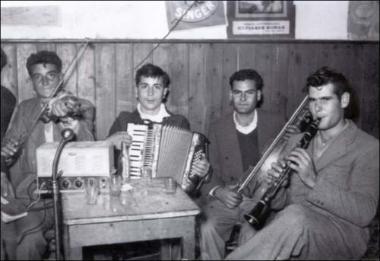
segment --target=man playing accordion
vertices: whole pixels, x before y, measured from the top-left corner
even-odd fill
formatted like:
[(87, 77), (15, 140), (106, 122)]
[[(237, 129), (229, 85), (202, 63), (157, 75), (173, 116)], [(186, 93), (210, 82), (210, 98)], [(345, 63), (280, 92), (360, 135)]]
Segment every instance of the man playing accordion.
[[(169, 91), (170, 79), (167, 73), (158, 66), (151, 64), (146, 64), (137, 70), (135, 80), (136, 85), (135, 88), (136, 97), (138, 101), (137, 108), (132, 112), (122, 111), (112, 125), (109, 132), (109, 137), (106, 139), (111, 142), (119, 149), (122, 141), (126, 142), (128, 146), (132, 143), (132, 138), (127, 132), (128, 123), (138, 124), (157, 123), (177, 127), (183, 129), (190, 130), (190, 125), (188, 121), (184, 116), (172, 113), (167, 110), (165, 104)], [(209, 174), (210, 165), (203, 152), (201, 157), (193, 161), (191, 168), (191, 173), (202, 179), (208, 179)]]

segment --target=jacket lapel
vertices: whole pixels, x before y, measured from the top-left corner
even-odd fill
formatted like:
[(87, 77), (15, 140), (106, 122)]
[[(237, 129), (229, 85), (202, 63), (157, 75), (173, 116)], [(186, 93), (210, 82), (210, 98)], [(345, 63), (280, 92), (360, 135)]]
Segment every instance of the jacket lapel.
[[(357, 128), (355, 124), (351, 121), (349, 121), (347, 128), (341, 133), (339, 135), (329, 146), (327, 149), (315, 163), (316, 168), (318, 172), (332, 162), (336, 161), (338, 159), (343, 155), (347, 153), (348, 146), (353, 142), (356, 136)], [(311, 146), (308, 147), (311, 148)]]
[(223, 141), (221, 144), (222, 145), (221, 150), (223, 157), (224, 165), (226, 169), (225, 171), (228, 176), (234, 176), (238, 178), (242, 175), (243, 171), (242, 166), (242, 162), (241, 153), (239, 147), (239, 142), (236, 133), (235, 125), (234, 124), (232, 114), (231, 114), (223, 127), (220, 126), (221, 131), (219, 133), (220, 137), (217, 139)]

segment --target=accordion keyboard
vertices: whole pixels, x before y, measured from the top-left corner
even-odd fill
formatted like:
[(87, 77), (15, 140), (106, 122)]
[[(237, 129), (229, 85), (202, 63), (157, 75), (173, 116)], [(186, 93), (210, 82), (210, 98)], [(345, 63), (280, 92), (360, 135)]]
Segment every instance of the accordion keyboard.
[(140, 171), (143, 164), (145, 155), (143, 155), (144, 153), (144, 149), (146, 142), (148, 130), (148, 126), (146, 125), (128, 124), (128, 134), (132, 136), (132, 143), (129, 148), (130, 166), (130, 173), (131, 177), (137, 177), (141, 176), (141, 172)]

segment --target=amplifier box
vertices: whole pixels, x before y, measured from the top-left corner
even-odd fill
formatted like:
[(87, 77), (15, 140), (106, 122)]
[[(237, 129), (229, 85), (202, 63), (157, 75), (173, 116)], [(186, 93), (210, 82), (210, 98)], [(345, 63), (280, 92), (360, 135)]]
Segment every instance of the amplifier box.
[[(104, 177), (98, 176), (94, 177), (86, 176), (82, 177), (78, 176), (77, 177), (71, 176), (65, 177), (67, 176), (63, 176), (58, 179), (58, 184), (60, 192), (81, 192), (85, 191), (85, 187), (87, 183), (91, 181), (99, 186), (99, 190), (105, 193), (109, 191), (109, 177)], [(44, 177), (38, 177), (37, 182), (37, 192), (42, 194), (47, 193), (52, 193), (52, 178)]]
[[(114, 157), (113, 146), (105, 141), (85, 141), (81, 142), (69, 142), (64, 148), (61, 155), (58, 166), (58, 172), (62, 171), (62, 175), (59, 180), (59, 183), (61, 191), (83, 190), (85, 182), (89, 179), (95, 179), (99, 181), (101, 189), (108, 185), (108, 177), (115, 171), (114, 164)], [(40, 193), (45, 192), (51, 189), (52, 165), (59, 142), (54, 142), (52, 143), (46, 143), (37, 148), (36, 155), (38, 186)]]
[[(69, 142), (64, 148), (61, 155), (58, 166), (58, 171), (63, 171), (63, 176), (109, 176), (114, 170), (113, 146), (104, 141), (85, 141), (81, 142)], [(54, 142), (52, 143), (46, 143), (37, 148), (36, 157), (37, 155), (37, 173), (38, 177), (52, 177), (52, 166), (56, 151), (58, 146), (58, 142)]]

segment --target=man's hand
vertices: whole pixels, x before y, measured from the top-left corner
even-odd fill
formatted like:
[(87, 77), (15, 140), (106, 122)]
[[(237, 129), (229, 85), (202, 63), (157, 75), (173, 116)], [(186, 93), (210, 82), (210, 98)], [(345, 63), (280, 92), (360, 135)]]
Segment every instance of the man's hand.
[(11, 138), (7, 140), (1, 149), (1, 156), (4, 157), (6, 165), (11, 163), (13, 159), (12, 159), (18, 152), (20, 148), (20, 142), (13, 138)]
[[(274, 162), (271, 164), (272, 168), (267, 171), (266, 181), (270, 186), (274, 185), (277, 182), (279, 182), (279, 177), (280, 179), (281, 174), (286, 167), (286, 162), (283, 160), (279, 160), (278, 162)], [(290, 177), (285, 177), (285, 179), (281, 185), (283, 187), (284, 187), (288, 184), (289, 178)]]
[(293, 169), (299, 176), (304, 184), (311, 188), (315, 187), (316, 179), (316, 171), (314, 163), (309, 154), (304, 149), (300, 148), (295, 148), (288, 156), (287, 158), (289, 167)]
[(204, 153), (201, 153), (199, 157), (194, 160), (191, 167), (191, 171), (192, 175), (196, 175), (200, 177), (201, 178), (205, 177), (208, 173), (210, 167), (210, 163), (209, 162), (206, 158)]
[(126, 143), (128, 147), (132, 144), (132, 137), (125, 131), (119, 131), (121, 132), (117, 132), (107, 138), (106, 137), (106, 142), (107, 141), (114, 145), (116, 148), (120, 150), (121, 148), (121, 143), (122, 141), (126, 142)]
[(7, 177), (6, 178), (6, 173), (2, 172), (1, 173), (1, 194), (2, 204), (5, 204), (5, 201), (3, 201), (3, 197), (9, 197), (7, 196), (14, 197), (14, 192), (12, 187)]
[(234, 208), (240, 204), (243, 198), (241, 197), (243, 196), (238, 193), (237, 194), (236, 188), (238, 187), (238, 183), (237, 185), (229, 185), (225, 187), (221, 187), (217, 188), (214, 192), (215, 197), (219, 200), (225, 205), (229, 208)]
[(14, 221), (23, 217), (27, 216), (27, 212), (24, 212), (18, 215), (9, 215), (6, 213), (2, 211), (1, 212), (1, 221), (5, 223), (8, 223)]
[(61, 98), (54, 98), (50, 100), (50, 113), (60, 118), (66, 116), (71, 109), (71, 107)]
[(292, 135), (294, 135), (300, 133), (300, 131), (298, 127), (294, 125), (290, 125), (286, 128), (285, 133), (283, 137), (286, 142)]

